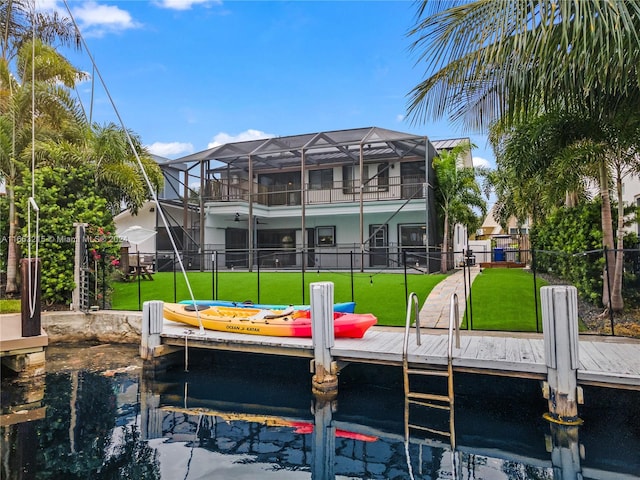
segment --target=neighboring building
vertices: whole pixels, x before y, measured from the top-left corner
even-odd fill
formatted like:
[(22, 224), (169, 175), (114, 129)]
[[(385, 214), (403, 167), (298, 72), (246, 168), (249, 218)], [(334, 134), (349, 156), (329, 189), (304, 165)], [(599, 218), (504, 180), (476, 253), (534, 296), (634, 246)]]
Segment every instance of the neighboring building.
[(480, 228), (469, 242), (469, 247), (473, 252), (477, 263), (500, 261), (508, 261), (526, 263), (530, 261), (530, 247), (529, 234), (530, 226), (528, 221), (521, 223), (514, 217), (510, 217), (504, 229), (494, 217), (495, 208), (494, 204), (487, 214)]
[[(640, 175), (633, 176), (629, 176), (623, 179), (622, 189), (623, 193), (623, 200), (626, 205), (633, 205), (640, 209)], [(634, 232), (640, 237), (640, 222), (638, 218), (635, 218), (635, 222), (626, 228), (627, 231)]]
[(509, 235), (514, 235), (529, 234), (530, 225), (528, 221), (521, 223), (514, 217), (509, 218), (505, 230), (494, 217), (495, 205), (494, 205), (487, 214), (481, 226), (476, 233), (475, 238), (479, 240), (490, 238), (494, 236)]
[[(161, 164), (162, 170), (171, 169), (185, 186), (199, 180), (199, 197), (190, 199), (192, 206), (198, 210), (203, 229), (198, 229), (199, 241), (189, 247), (190, 251), (204, 253), (204, 268), (210, 268), (211, 253), (216, 252), (219, 266), (251, 268), (255, 266), (310, 268), (373, 268), (402, 267), (406, 255), (407, 264), (431, 271), (439, 269), (441, 239), (438, 228), (433, 188), (434, 176), (432, 161), (439, 148), (451, 148), (469, 139), (457, 139), (431, 143), (427, 137), (372, 127), (273, 138), (227, 144)], [(471, 153), (462, 162), (471, 167)], [(183, 199), (192, 196), (184, 190)]]

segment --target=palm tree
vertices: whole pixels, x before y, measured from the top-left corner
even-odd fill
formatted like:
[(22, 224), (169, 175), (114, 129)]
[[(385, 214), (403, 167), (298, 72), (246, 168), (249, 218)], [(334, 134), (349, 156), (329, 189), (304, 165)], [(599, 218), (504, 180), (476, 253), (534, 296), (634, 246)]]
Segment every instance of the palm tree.
[[(15, 60), (16, 66), (16, 74), (11, 73), (7, 59), (0, 59), (0, 114), (3, 118), (3, 133), (9, 136), (11, 142), (1, 142), (3, 151), (0, 155), (0, 175), (5, 182), (9, 206), (9, 232), (7, 270), (7, 293), (17, 293), (17, 269), (18, 253), (15, 238), (17, 231), (17, 217), (14, 189), (22, 181), (21, 174), (31, 157), (32, 133), (37, 140), (63, 136), (70, 131), (69, 126), (78, 122), (81, 117), (75, 101), (71, 97), (67, 86), (72, 86), (85, 76), (51, 47), (36, 39), (33, 43), (29, 42), (23, 44)], [(37, 113), (32, 115), (34, 105)]]
[(409, 34), (414, 38), (411, 48), (418, 53), (418, 61), (426, 64), (427, 78), (411, 90), (408, 111), (414, 121), (421, 122), (446, 116), (472, 130), (485, 130), (496, 121), (507, 122), (508, 126), (543, 109), (549, 111), (565, 108), (589, 112), (593, 115), (607, 115), (616, 104), (604, 105), (603, 100), (611, 98), (640, 99), (640, 78), (637, 71), (640, 60), (640, 2), (602, 2), (598, 0), (543, 0), (534, 2), (483, 0), (471, 1), (423, 1), (418, 8), (418, 21)]
[(469, 152), (472, 146), (469, 142), (457, 146), (450, 150), (442, 150), (433, 161), (433, 165), (436, 175), (437, 188), (435, 189), (439, 206), (442, 211), (444, 225), (443, 232), (443, 243), (441, 259), (441, 273), (447, 273), (448, 267), (450, 228), (456, 223), (463, 223), (468, 226), (476, 216), (473, 212), (471, 207), (476, 207), (480, 209), (483, 215), (486, 214), (486, 204), (482, 197), (480, 188), (475, 179), (476, 171), (472, 168), (459, 166), (459, 160), (461, 156)]
[[(579, 113), (561, 112), (543, 115), (521, 124), (507, 132), (501, 132), (499, 128), (493, 128), (491, 137), (497, 156), (499, 186), (497, 204), (504, 209), (510, 204), (512, 213), (517, 212), (518, 218), (541, 218), (559, 205), (574, 206), (576, 198), (585, 198), (588, 178), (598, 183), (601, 199), (601, 214), (604, 246), (608, 249), (609, 261), (614, 270), (613, 274), (607, 279), (608, 272), (604, 271), (603, 302), (615, 311), (623, 310), (622, 286), (624, 207), (622, 199), (622, 180), (624, 176), (640, 168), (637, 152), (640, 147), (640, 115), (626, 113), (619, 119), (594, 120)], [(610, 191), (611, 187), (610, 172), (614, 175), (618, 200), (617, 239), (615, 246), (612, 227)], [(544, 185), (544, 194), (539, 196), (534, 195), (540, 185)], [(611, 278), (611, 300), (607, 285)]]
[[(409, 34), (415, 37), (413, 47), (427, 66), (427, 78), (411, 91), (408, 109), (410, 118), (419, 122), (449, 114), (450, 119), (472, 129), (486, 129), (495, 122), (508, 129), (540, 114), (558, 111), (577, 113), (583, 117), (611, 124), (630, 110), (638, 113), (640, 102), (640, 77), (637, 72), (640, 61), (640, 2), (602, 2), (598, 0), (581, 0), (522, 2), (483, 0), (453, 4), (449, 2), (428, 2), (424, 0), (418, 10), (418, 22)], [(599, 171), (600, 194), (604, 204), (609, 194), (609, 171), (598, 157), (593, 164)], [(603, 246), (613, 252), (613, 227), (610, 218), (611, 213), (603, 207)], [(623, 260), (612, 257), (605, 276), (612, 279), (621, 268), (613, 267)], [(617, 300), (611, 306), (621, 305)]]
[(34, 36), (47, 44), (58, 42), (65, 46), (72, 46), (77, 49), (81, 49), (81, 39), (70, 18), (62, 17), (56, 12), (39, 12), (34, 10), (34, 0), (9, 0), (0, 3), (0, 25), (1, 29), (0, 42), (1, 57), (8, 61), (14, 58), (25, 43), (29, 42)]
[(157, 191), (163, 183), (163, 176), (159, 167), (136, 134), (131, 131), (127, 131), (112, 123), (102, 126), (97, 124), (85, 125), (80, 139), (43, 142), (38, 147), (39, 156), (43, 162), (61, 166), (67, 165), (80, 166), (88, 163), (94, 166), (96, 188), (99, 194), (109, 202), (109, 209), (113, 215), (121, 212), (123, 203), (134, 215), (151, 196), (138, 163), (139, 159), (153, 187)]
[[(14, 95), (21, 91), (24, 97), (28, 96), (29, 84), (24, 74), (32, 69), (18, 68), (16, 77), (11, 71), (11, 63), (22, 54), (23, 67), (31, 64), (27, 62), (28, 45), (32, 44), (34, 38), (46, 43), (57, 41), (64, 45), (80, 47), (80, 38), (70, 19), (62, 18), (56, 13), (36, 12), (32, 0), (8, 0), (0, 3), (0, 49), (2, 53), (0, 60), (0, 114), (10, 121), (11, 129), (11, 140), (9, 149), (6, 143), (1, 144), (4, 150), (0, 156), (0, 177), (5, 181), (9, 206), (9, 233), (7, 263), (7, 278), (6, 293), (17, 293), (17, 269), (18, 255), (15, 237), (17, 230), (17, 215), (15, 205), (14, 187), (19, 178), (19, 170), (16, 166), (18, 156), (24, 151), (25, 139), (29, 137), (26, 124), (18, 121), (31, 116), (31, 108), (20, 111), (21, 102), (15, 101)], [(53, 82), (70, 78), (62, 71), (49, 72), (49, 78), (41, 77), (47, 70), (42, 62), (37, 70), (40, 81)], [(59, 56), (50, 66), (57, 68), (61, 65)], [(48, 96), (50, 104), (57, 103), (54, 96)], [(39, 115), (45, 109), (44, 104), (39, 104)], [(48, 87), (53, 87), (54, 83), (50, 83)], [(19, 81), (22, 72), (22, 81)], [(36, 48), (40, 48), (36, 42)], [(71, 71), (65, 70), (72, 75)]]

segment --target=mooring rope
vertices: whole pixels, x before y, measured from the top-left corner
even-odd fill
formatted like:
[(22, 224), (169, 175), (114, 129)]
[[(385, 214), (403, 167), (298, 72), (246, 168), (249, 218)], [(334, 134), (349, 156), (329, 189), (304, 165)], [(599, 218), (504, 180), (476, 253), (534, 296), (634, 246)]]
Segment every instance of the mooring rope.
[[(108, 88), (85, 40), (72, 14), (67, 0), (63, 0), (66, 9), (81, 42), (92, 64), (92, 66), (103, 87), (116, 116), (124, 132), (144, 179), (153, 201), (158, 211), (159, 215), (166, 230), (187, 286), (191, 300), (195, 303), (195, 297), (182, 260), (171, 231), (170, 227), (152, 184), (147, 174), (128, 130), (125, 126), (124, 122), (117, 108)], [(201, 334), (205, 333), (199, 311), (196, 313)]]

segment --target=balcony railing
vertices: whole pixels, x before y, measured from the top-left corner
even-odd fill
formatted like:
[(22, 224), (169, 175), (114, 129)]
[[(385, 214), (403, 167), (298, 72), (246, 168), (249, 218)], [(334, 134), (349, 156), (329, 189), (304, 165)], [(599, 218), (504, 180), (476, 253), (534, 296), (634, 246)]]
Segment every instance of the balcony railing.
[[(424, 197), (423, 188), (425, 180), (423, 176), (398, 176), (383, 179), (375, 178), (362, 186), (363, 201), (399, 200)], [(305, 204), (329, 204), (358, 202), (360, 198), (360, 185), (355, 181), (336, 181), (329, 185), (307, 184), (305, 188)], [(254, 196), (254, 202), (268, 206), (292, 206), (301, 205), (302, 193), (300, 185), (273, 186), (256, 185), (257, 192)], [(230, 184), (223, 180), (207, 181), (204, 201), (249, 201), (249, 196), (248, 182), (238, 182)]]

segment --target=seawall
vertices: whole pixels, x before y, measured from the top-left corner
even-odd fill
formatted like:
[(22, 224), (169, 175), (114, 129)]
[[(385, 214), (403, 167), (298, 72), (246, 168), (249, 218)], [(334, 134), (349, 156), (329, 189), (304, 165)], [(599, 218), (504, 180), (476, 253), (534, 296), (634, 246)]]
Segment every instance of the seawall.
[[(41, 312), (41, 325), (48, 337), (49, 343), (97, 342), (106, 343), (121, 343), (140, 344), (142, 312), (105, 310), (87, 313), (70, 311)], [(0, 318), (0, 325), (6, 317), (15, 317), (20, 318), (20, 314), (2, 314)]]

